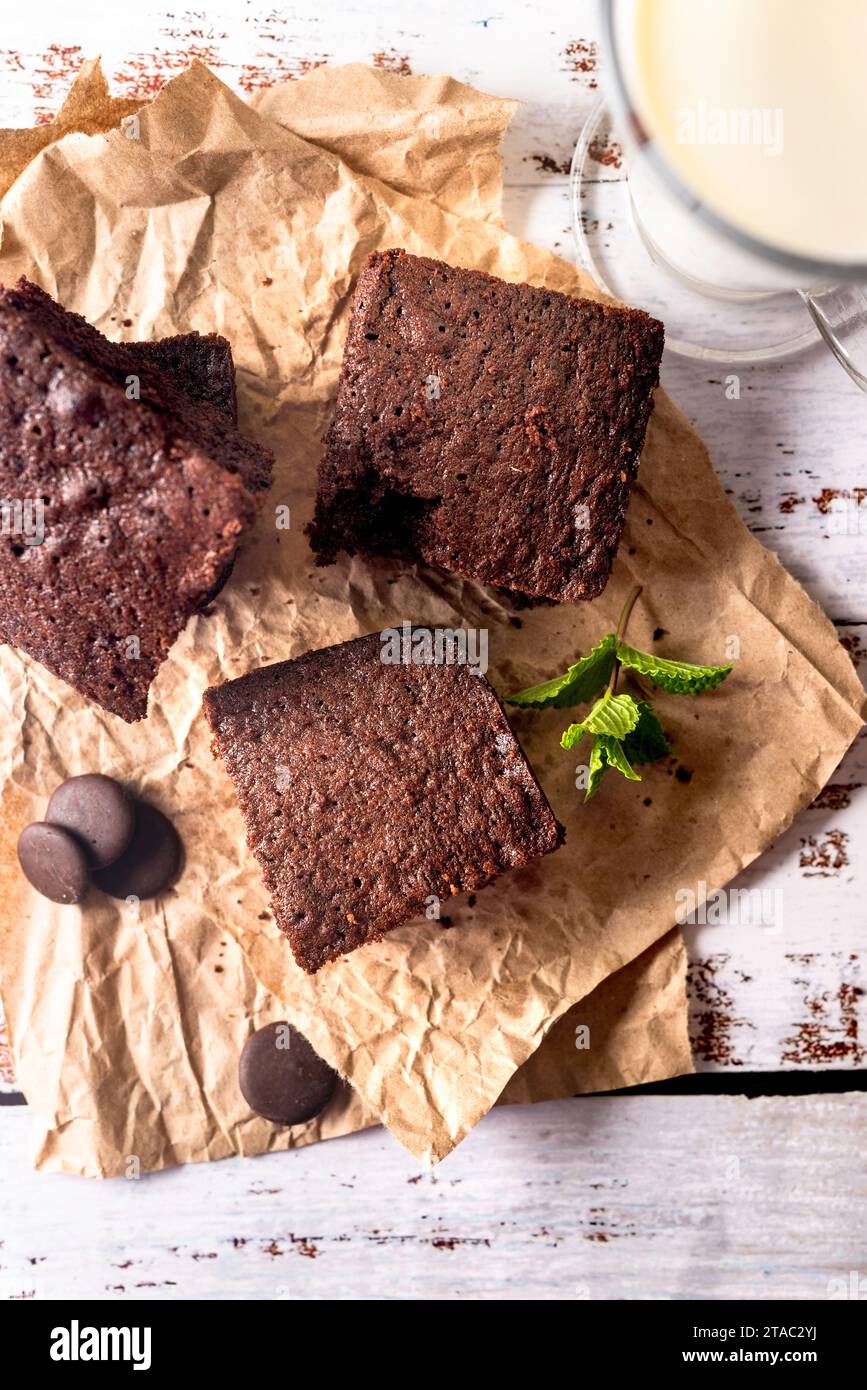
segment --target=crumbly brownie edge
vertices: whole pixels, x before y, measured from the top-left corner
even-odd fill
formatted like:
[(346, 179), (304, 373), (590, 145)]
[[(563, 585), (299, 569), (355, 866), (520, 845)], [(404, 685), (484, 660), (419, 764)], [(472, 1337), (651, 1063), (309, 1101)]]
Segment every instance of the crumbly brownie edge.
[(230, 343), (219, 334), (203, 334), (189, 332), (150, 342), (135, 342), (122, 345), (165, 373), (170, 373), (187, 396), (192, 399), (212, 405), (237, 426), (238, 418), (234, 360)]

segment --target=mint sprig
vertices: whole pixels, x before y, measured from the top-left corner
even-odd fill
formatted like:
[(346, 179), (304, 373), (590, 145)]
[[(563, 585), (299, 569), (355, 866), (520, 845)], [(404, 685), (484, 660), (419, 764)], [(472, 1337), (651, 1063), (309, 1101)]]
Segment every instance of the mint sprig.
[(672, 750), (658, 718), (649, 702), (616, 692), (620, 668), (630, 669), (669, 693), (694, 696), (714, 689), (731, 673), (732, 665), (706, 666), (664, 658), (632, 648), (623, 639), (632, 609), (642, 590), (637, 586), (627, 598), (615, 633), (606, 634), (592, 650), (561, 675), (505, 697), (509, 704), (534, 709), (561, 708), (587, 703), (604, 690), (583, 720), (570, 724), (561, 737), (561, 746), (568, 751), (588, 735), (592, 736), (585, 801), (594, 797), (608, 768), (614, 768), (629, 780), (642, 781), (634, 766), (650, 763), (670, 754)]

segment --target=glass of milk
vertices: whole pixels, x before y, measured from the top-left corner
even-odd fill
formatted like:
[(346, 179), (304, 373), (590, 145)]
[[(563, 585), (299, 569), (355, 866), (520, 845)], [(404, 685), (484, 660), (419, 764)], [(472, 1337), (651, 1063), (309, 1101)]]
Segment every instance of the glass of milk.
[(867, 0), (723, 0), (601, 0), (607, 86), (626, 153), (629, 197), (634, 225), (654, 264), (685, 292), (736, 305), (749, 324), (750, 307), (782, 295), (806, 308), (823, 338), (855, 381), (867, 391), (867, 182), (863, 162), (867, 148)]

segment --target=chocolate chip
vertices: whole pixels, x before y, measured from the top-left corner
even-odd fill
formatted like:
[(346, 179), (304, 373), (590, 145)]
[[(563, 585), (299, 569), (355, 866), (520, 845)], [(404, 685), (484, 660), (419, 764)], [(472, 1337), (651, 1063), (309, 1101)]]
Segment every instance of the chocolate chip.
[(171, 885), (180, 870), (182, 850), (180, 839), (172, 823), (156, 808), (144, 802), (135, 802), (135, 825), (131, 841), (120, 857), (107, 867), (96, 872), (93, 877), (94, 884), (109, 895), (119, 899), (135, 898), (144, 899), (154, 897)]
[(317, 1116), (329, 1102), (337, 1085), (338, 1075), (314, 1050), (306, 1038), (284, 1021), (267, 1025), (254, 1033), (245, 1044), (239, 1063), (240, 1089), (251, 1108), (266, 1119), (285, 1125), (299, 1125)]
[(54, 902), (67, 905), (80, 902), (86, 894), (89, 882), (87, 861), (84, 849), (73, 836), (59, 826), (43, 822), (36, 822), (25, 827), (18, 840), (18, 858), (26, 878), (39, 893)]
[(68, 779), (52, 794), (45, 816), (46, 821), (64, 828), (83, 844), (91, 867), (99, 869), (111, 864), (119, 858), (131, 841), (135, 824), (134, 804), (125, 789), (113, 779), (101, 774), (85, 774)]

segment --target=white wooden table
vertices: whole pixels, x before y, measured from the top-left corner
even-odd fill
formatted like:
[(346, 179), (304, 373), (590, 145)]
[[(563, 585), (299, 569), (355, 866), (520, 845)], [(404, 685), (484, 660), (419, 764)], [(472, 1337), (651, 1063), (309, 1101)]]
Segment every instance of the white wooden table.
[[(785, 929), (689, 928), (694, 1054), (708, 1094), (603, 1097), (495, 1112), (433, 1176), (422, 1176), (386, 1132), (375, 1131), (290, 1154), (177, 1171), (134, 1183), (93, 1184), (32, 1174), (26, 1158), (26, 1107), (6, 1104), (0, 1110), (0, 1295), (7, 1297), (384, 1297), (455, 1298), (836, 1297), (854, 1271), (867, 1272), (867, 1142), (865, 949), (867, 752), (859, 740), (820, 799), (740, 882), (784, 891)], [(440, 71), (525, 102), (507, 135), (505, 216), (510, 230), (572, 256), (567, 168), (576, 137), (598, 93), (595, 6), (586, 0), (538, 6), (526, 0), (502, 0), (494, 12), (449, 0), (428, 8), (397, 0), (338, 0), (328, 5), (221, 4), (184, 12), (147, 0), (114, 9), (90, 0), (70, 5), (38, 0), (4, 13), (0, 124), (26, 126), (55, 112), (82, 57), (99, 55), (118, 91), (147, 96), (196, 55), (242, 92), (294, 77), (320, 62), (370, 61), (400, 71)], [(815, 351), (776, 367), (740, 369), (740, 400), (726, 399), (722, 370), (666, 360), (663, 382), (704, 436), (725, 485), (744, 519), (829, 612), (853, 655), (867, 656), (867, 496), (864, 501), (867, 401), (827, 354)], [(801, 1095), (750, 1099), (713, 1093), (715, 1078), (821, 1069)], [(857, 524), (850, 535), (834, 534), (830, 510), (839, 496), (848, 499)], [(599, 178), (619, 179), (617, 167), (600, 163)]]

